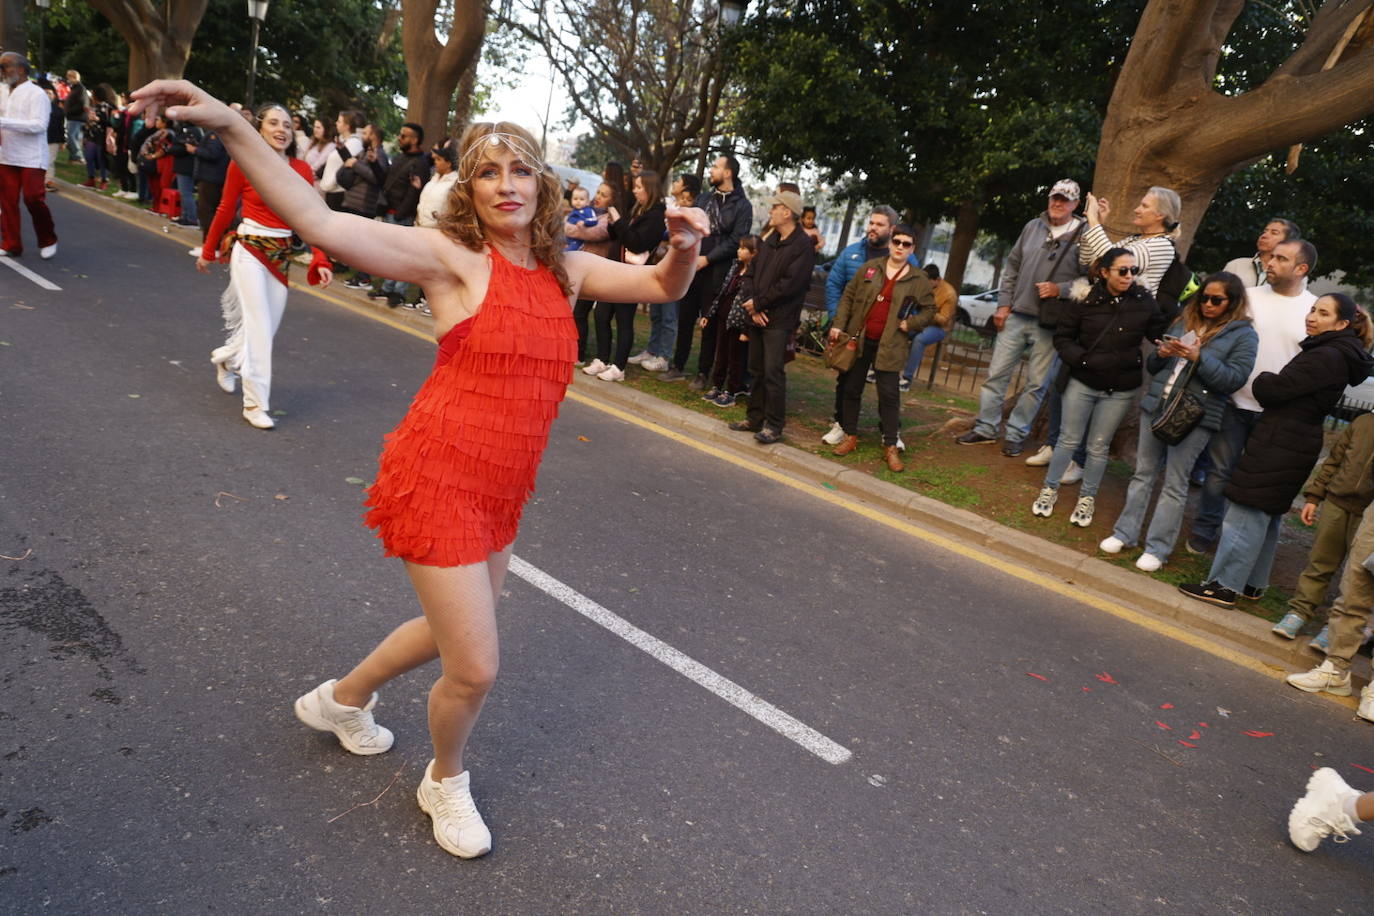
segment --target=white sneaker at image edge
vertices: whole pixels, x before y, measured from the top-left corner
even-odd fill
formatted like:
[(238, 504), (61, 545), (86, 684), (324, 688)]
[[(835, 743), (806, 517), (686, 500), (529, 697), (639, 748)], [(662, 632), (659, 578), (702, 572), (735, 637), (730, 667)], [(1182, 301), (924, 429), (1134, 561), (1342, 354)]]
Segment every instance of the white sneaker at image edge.
[(436, 782), (431, 775), (435, 764), (432, 759), (427, 766), (417, 791), (417, 800), (420, 807), (433, 820), (433, 832), (436, 842), (446, 851), (461, 858), (476, 858), (489, 852), (491, 848), (491, 834), (476, 808), (470, 793), (470, 772), (466, 770), (455, 776)]
[(1306, 692), (1314, 693), (1323, 692), (1338, 696), (1348, 696), (1352, 693), (1350, 673), (1337, 668), (1332, 661), (1327, 660), (1317, 667), (1307, 672), (1290, 675), (1285, 679), (1288, 684)]
[(1153, 572), (1158, 570), (1163, 566), (1163, 561), (1158, 557), (1148, 553), (1144, 553), (1138, 559), (1134, 565), (1139, 569), (1146, 572)]
[(1361, 833), (1345, 810), (1346, 801), (1361, 794), (1346, 783), (1333, 768), (1320, 768), (1309, 778), (1304, 796), (1296, 802), (1289, 815), (1288, 824), (1290, 839), (1297, 848), (1305, 852), (1311, 852), (1319, 846), (1322, 839), (1334, 835), (1335, 842), (1342, 843)]
[(1101, 541), (1098, 549), (1105, 553), (1112, 554), (1119, 554), (1125, 545), (1123, 541), (1113, 536), (1109, 536)]

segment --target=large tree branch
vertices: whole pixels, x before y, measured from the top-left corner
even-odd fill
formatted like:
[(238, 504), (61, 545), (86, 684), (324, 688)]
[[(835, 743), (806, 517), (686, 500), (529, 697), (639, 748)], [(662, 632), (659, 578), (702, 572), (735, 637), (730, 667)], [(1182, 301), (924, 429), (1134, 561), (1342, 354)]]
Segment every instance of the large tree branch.
[(1214, 76), (1220, 45), (1243, 6), (1243, 0), (1150, 0), (1140, 19), (1122, 70), (1133, 74), (1132, 80), (1118, 80), (1111, 101), (1111, 105), (1136, 105), (1142, 100), (1156, 100), (1181, 87), (1200, 88), (1209, 86)]
[(1352, 20), (1370, 8), (1374, 0), (1328, 0), (1321, 8), (1308, 30), (1301, 45), (1275, 72), (1273, 76), (1297, 76), (1319, 72), (1324, 65), (1329, 53), (1342, 36)]

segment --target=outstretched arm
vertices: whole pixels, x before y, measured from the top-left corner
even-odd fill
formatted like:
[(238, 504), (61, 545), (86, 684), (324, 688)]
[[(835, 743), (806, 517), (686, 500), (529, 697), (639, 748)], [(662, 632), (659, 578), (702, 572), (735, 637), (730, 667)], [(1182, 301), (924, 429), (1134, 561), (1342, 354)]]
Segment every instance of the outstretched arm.
[(705, 213), (698, 208), (680, 208), (671, 203), (665, 214), (669, 237), (668, 252), (660, 262), (652, 267), (625, 264), (582, 252), (569, 252), (566, 261), (569, 277), (579, 298), (616, 302), (669, 302), (680, 298), (686, 291), (696, 271), (695, 265), (701, 239), (710, 231)]
[(285, 160), (273, 150), (239, 114), (188, 81), (157, 80), (133, 92), (132, 112), (146, 111), (149, 118), (161, 107), (169, 118), (186, 121), (217, 132), (228, 151), (268, 206), (310, 245), (327, 250), (341, 260), (367, 272), (426, 285), (427, 281), (442, 280), (446, 258), (434, 248), (443, 242), (443, 236), (329, 210), (312, 186), (299, 180)]

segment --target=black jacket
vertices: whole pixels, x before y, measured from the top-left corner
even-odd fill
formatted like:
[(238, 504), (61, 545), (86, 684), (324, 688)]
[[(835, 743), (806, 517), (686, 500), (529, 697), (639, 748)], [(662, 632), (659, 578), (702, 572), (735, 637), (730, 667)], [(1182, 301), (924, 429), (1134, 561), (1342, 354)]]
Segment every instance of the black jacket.
[(198, 182), (202, 181), (222, 185), (226, 178), (230, 157), (217, 133), (209, 130), (204, 136), (195, 153), (194, 179)]
[(767, 313), (770, 328), (790, 330), (798, 326), (804, 297), (810, 283), (815, 261), (814, 240), (797, 226), (784, 241), (776, 231), (760, 241), (756, 258), (742, 283), (742, 293), (746, 299), (753, 299), (755, 312)]
[(179, 121), (172, 131), (170, 151), (173, 157), (173, 170), (176, 175), (193, 176), (196, 164), (196, 155), (187, 149), (187, 144), (198, 145), (202, 138), (202, 131), (196, 126)]
[(638, 254), (653, 251), (663, 239), (666, 226), (666, 205), (661, 201), (657, 201), (638, 217), (631, 217), (628, 212), (622, 213), (618, 221), (608, 224), (607, 228), (611, 239), (618, 243), (612, 250), (610, 256), (614, 259), (621, 260), (620, 251), (625, 250)]
[(1137, 283), (1119, 297), (1111, 297), (1102, 281), (1093, 284), (1085, 298), (1071, 298), (1061, 316), (1053, 338), (1054, 345), (1073, 378), (1093, 389), (1106, 392), (1133, 390), (1142, 384), (1142, 343), (1159, 337), (1168, 324), (1168, 317), (1159, 308), (1150, 293)]
[(1279, 373), (1263, 372), (1253, 382), (1252, 391), (1264, 410), (1234, 468), (1224, 495), (1231, 501), (1275, 515), (1288, 511), (1321, 453), (1323, 442), (1322, 424), (1329, 411), (1337, 405), (1347, 386), (1365, 380), (1374, 363), (1356, 332), (1346, 329), (1326, 332), (1303, 340), (1300, 351)]
[(703, 239), (700, 251), (712, 268), (726, 267), (735, 260), (739, 241), (750, 233), (753, 215), (752, 205), (740, 187), (736, 185), (731, 192), (723, 194), (710, 187), (697, 196), (696, 205), (707, 214), (711, 232)]
[(88, 92), (82, 83), (78, 81), (70, 84), (69, 92), (63, 104), (65, 116), (67, 120), (85, 121), (88, 101)]
[(421, 190), (411, 183), (411, 176), (419, 177), (422, 186), (429, 178), (429, 164), (427, 156), (421, 151), (399, 152), (391, 162), (386, 174), (382, 190), (387, 209), (391, 210), (398, 221), (415, 218)]

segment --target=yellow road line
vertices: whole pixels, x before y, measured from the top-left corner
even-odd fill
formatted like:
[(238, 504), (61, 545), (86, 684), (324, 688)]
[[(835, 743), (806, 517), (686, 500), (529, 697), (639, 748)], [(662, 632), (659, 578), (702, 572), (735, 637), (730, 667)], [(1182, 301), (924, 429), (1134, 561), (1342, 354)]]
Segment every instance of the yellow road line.
[[(1083, 594), (1080, 588), (1006, 561), (952, 539), (828, 491), (722, 449), (702, 442), (582, 394), (569, 387), (567, 398), (800, 492), (1013, 577), (1057, 594), (1272, 679), (1281, 679), (1288, 674), (1276, 665), (1263, 662), (1172, 624), (1101, 597)], [(365, 317), (429, 342), (434, 342), (431, 335), (369, 308), (303, 285), (301, 291)], [(1323, 693), (1315, 695), (1353, 709), (1359, 704), (1356, 697), (1337, 697)], [(164, 235), (159, 230), (118, 214), (112, 215), (157, 235)], [(86, 205), (106, 212), (95, 204), (82, 201)]]

